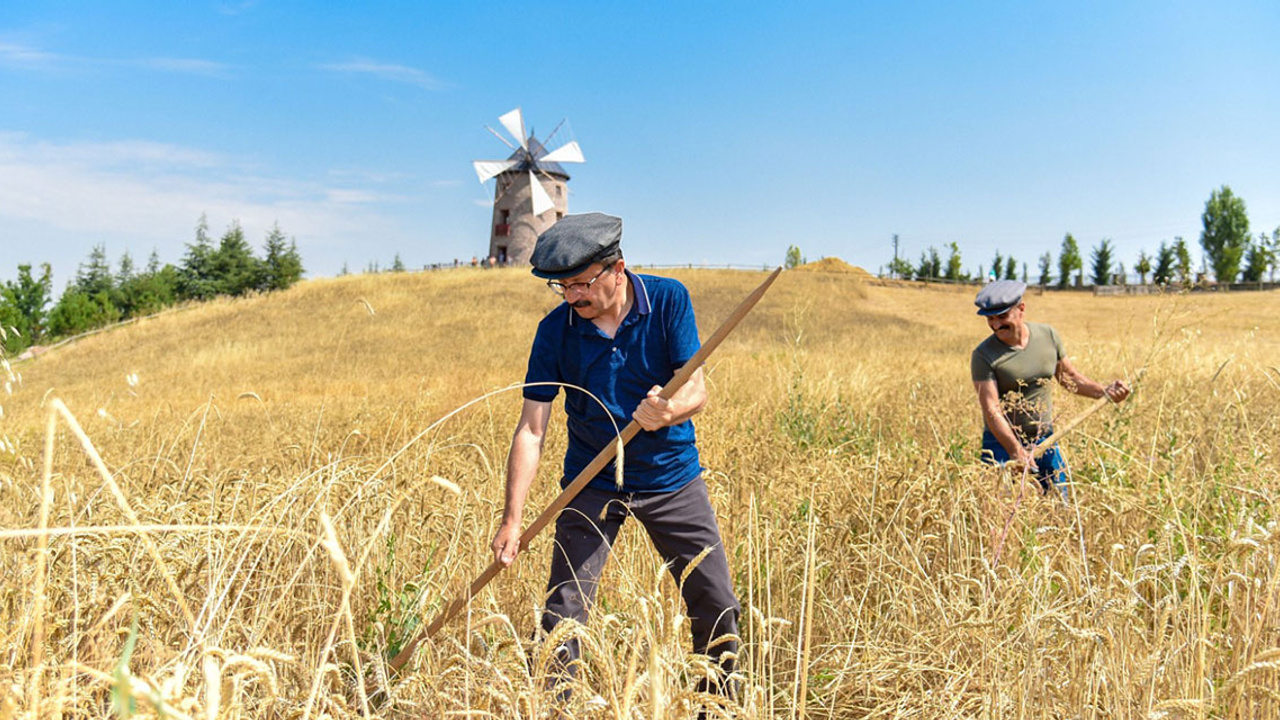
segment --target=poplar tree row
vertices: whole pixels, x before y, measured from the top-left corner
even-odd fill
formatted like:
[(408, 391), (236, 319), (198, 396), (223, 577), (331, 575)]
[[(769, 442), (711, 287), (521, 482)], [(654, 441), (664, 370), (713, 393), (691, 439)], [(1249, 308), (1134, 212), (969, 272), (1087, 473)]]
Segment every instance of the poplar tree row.
[[(1200, 269), (1196, 270), (1188, 243), (1179, 237), (1163, 242), (1152, 255), (1142, 250), (1132, 268), (1143, 285), (1150, 280), (1159, 285), (1196, 283), (1211, 276), (1218, 283), (1255, 283), (1274, 278), (1280, 259), (1280, 226), (1270, 233), (1251, 234), (1245, 202), (1224, 185), (1212, 192), (1203, 212), (1200, 245), (1203, 254)], [(1038, 276), (1029, 276), (1027, 265), (997, 251), (986, 273), (980, 264), (976, 279), (1015, 279), (1062, 288), (1074, 286), (1124, 284), (1130, 274), (1118, 259), (1111, 239), (1104, 238), (1090, 251), (1086, 283), (1086, 267), (1079, 243), (1070, 232), (1062, 240), (1056, 264), (1050, 251), (1038, 257)], [(920, 280), (970, 280), (968, 273), (961, 271), (960, 251), (956, 242), (948, 243), (949, 254), (945, 267), (937, 250), (932, 247), (923, 252), (918, 266), (897, 256), (898, 237), (894, 235), (895, 257), (887, 269), (895, 277)]]

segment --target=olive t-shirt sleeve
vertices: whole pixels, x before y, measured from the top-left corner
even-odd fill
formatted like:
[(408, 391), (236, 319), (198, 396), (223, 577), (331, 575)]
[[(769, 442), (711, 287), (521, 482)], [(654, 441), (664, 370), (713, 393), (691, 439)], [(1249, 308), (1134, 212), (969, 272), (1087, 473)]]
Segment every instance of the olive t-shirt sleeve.
[(1056, 358), (1059, 363), (1068, 356), (1067, 355), (1064, 344), (1055, 329), (1051, 326), (1046, 326), (1049, 331), (1056, 353)]
[(994, 381), (996, 377), (994, 369), (990, 362), (983, 354), (980, 348), (973, 350), (971, 357), (971, 377), (974, 382), (989, 381)]

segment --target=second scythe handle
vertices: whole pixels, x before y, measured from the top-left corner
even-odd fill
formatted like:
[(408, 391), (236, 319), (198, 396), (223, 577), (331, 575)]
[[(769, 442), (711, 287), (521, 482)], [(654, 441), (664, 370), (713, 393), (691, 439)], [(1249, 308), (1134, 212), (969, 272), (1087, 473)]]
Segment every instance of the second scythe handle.
[(1037, 443), (1032, 452), (1032, 459), (1038, 459), (1056, 443), (1086, 419), (1113, 402), (1104, 392), (1103, 397), (1099, 398), (1091, 405), (1049, 436)]
[[(1048, 437), (1036, 444), (1032, 452), (1032, 459), (1038, 459), (1064, 436), (1093, 414), (1110, 404), (1114, 404), (1104, 390), (1103, 396), (1093, 401), (1095, 402)], [(1133, 378), (1134, 385), (1141, 382), (1146, 372), (1145, 364)]]
[[(616, 455), (619, 444), (625, 445), (641, 430), (640, 426), (633, 420), (624, 427), (616, 440), (606, 445), (597, 455), (528, 527), (520, 537), (520, 547), (526, 547)], [(760, 300), (781, 272), (781, 268), (777, 268), (745, 299), (740, 303), (733, 313), (701, 347), (689, 361), (682, 366), (660, 392), (662, 398), (669, 399), (681, 388)], [(496, 558), (470, 585), (464, 593), (449, 604), (388, 663), (394, 672), (399, 672), (408, 662), (422, 641), (433, 636), (450, 620), (462, 611), (472, 598), (505, 568)]]

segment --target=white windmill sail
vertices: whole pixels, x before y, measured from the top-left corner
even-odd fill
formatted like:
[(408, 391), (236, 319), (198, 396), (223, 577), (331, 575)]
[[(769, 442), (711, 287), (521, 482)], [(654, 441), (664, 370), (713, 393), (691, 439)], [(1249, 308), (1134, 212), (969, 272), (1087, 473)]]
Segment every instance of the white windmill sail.
[(583, 163), (585, 160), (579, 145), (576, 141), (571, 141), (558, 149), (538, 158), (539, 162), (562, 162)]
[(554, 208), (554, 204), (552, 200), (531, 169), (528, 174), (530, 183), (533, 213), (536, 216)]
[(497, 175), (515, 166), (517, 162), (513, 160), (494, 160), (492, 161), (473, 161), (473, 165), (481, 183), (483, 183)]
[[(527, 169), (530, 183), (530, 204), (533, 215), (538, 216), (557, 207), (539, 179), (538, 175), (547, 175), (555, 184), (563, 172), (563, 168), (553, 168), (552, 172), (540, 164), (569, 163), (582, 163), (586, 161), (577, 141), (571, 141), (552, 151), (546, 153), (544, 145), (536, 143), (525, 127), (522, 110), (517, 108), (499, 117), (499, 121), (509, 134), (519, 142), (518, 148), (497, 131), (486, 126), (491, 133), (515, 152), (507, 160), (473, 160), (473, 165), (481, 184), (506, 172), (521, 172)], [(497, 191), (499, 198), (507, 188), (500, 186)], [(553, 131), (549, 139), (557, 134)], [(529, 211), (521, 209), (520, 213)]]
[(519, 143), (521, 147), (527, 149), (527, 142), (522, 113), (519, 107), (499, 117), (499, 122), (514, 136)]

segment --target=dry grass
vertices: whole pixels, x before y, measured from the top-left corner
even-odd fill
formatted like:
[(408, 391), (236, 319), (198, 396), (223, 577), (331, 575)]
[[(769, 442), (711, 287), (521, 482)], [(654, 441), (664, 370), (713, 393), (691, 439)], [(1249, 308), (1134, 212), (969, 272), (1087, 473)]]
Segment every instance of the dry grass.
[[(1055, 324), (1080, 368), (1098, 380), (1147, 372), (1132, 402), (1094, 417), (1065, 442), (1079, 503), (1068, 511), (1017, 491), (976, 464), (980, 417), (967, 370), (969, 352), (986, 334), (965, 290), (863, 287), (855, 274), (788, 273), (710, 362), (711, 407), (698, 421), (700, 445), (742, 603), (744, 694), (724, 708), (691, 691), (708, 663), (689, 654), (680, 596), (639, 529), (624, 529), (592, 624), (558, 631), (582, 636), (587, 665), (565, 715), (598, 718), (686, 718), (698, 704), (738, 717), (1259, 718), (1280, 716), (1280, 593), (1276, 447), (1280, 447), (1280, 330), (1275, 293), (1117, 298), (1052, 293), (1028, 298), (1030, 319)], [(421, 432), (467, 402), (520, 381), (536, 321), (557, 300), (523, 271), (449, 271), (308, 282), (281, 295), (215, 303), (91, 338), (13, 369), (0, 438), (0, 717), (110, 717), (114, 702), (144, 717), (539, 717), (554, 704), (539, 675), (550, 659), (530, 640), (549, 556), (545, 537), (476, 599), (470, 612), (425, 645), (407, 674), (391, 684), (384, 676), (386, 655), (486, 565), (502, 499), (502, 465), (519, 406), (518, 391), (498, 393)], [(729, 271), (685, 271), (705, 337), (764, 275)], [(100, 469), (60, 415), (45, 491), (44, 445), (55, 397), (63, 401), (105, 463)], [(553, 496), (564, 436), (559, 424), (529, 503), (538, 509)], [(1088, 405), (1059, 391), (1055, 408), (1066, 418)], [(999, 563), (992, 548), (1008, 522)], [(389, 703), (365, 701), (387, 687)]]

